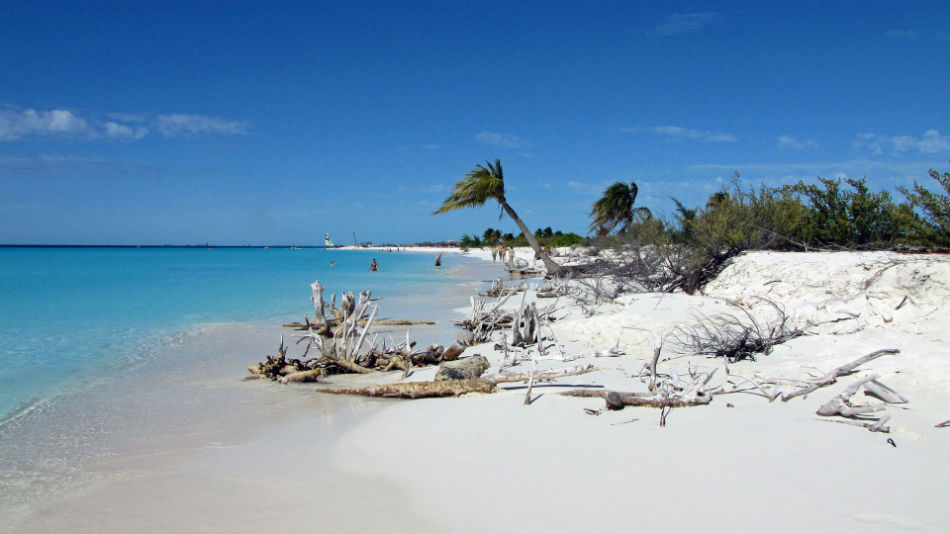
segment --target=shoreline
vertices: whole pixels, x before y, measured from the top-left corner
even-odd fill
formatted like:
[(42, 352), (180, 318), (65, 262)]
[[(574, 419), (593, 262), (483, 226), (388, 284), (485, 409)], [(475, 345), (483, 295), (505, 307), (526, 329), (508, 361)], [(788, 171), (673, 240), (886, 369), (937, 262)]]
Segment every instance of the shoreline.
[[(215, 488), (219, 500), (230, 494), (235, 502), (226, 506), (254, 508), (255, 503), (241, 500), (254, 493), (253, 488), (233, 489), (235, 473), (248, 472), (245, 454), (258, 457), (260, 478), (269, 476), (264, 468), (274, 463), (267, 458), (285, 445), (273, 443), (273, 435), (288, 431), (301, 440), (327, 448), (326, 441), (367, 413), (385, 408), (386, 402), (315, 394), (306, 388), (246, 380), (248, 365), (275, 351), (280, 335), (292, 336), (295, 331), (281, 327), (281, 321), (263, 320), (202, 323), (144, 340), (146, 345), (172, 343), (162, 350), (176, 353), (168, 362), (160, 354), (144, 355), (118, 365), (118, 371), (53, 396), (2, 429), (4, 445), (0, 458), (5, 467), (0, 474), (0, 532), (189, 530), (189, 525), (204, 530), (235, 514), (235, 510), (171, 527), (168, 522), (180, 520), (174, 506), (187, 509), (196, 502), (180, 501), (187, 495)], [(483, 262), (448, 267), (457, 282), (445, 286), (436, 302), (466, 295), (484, 283), (477, 281)], [(433, 326), (412, 326), (413, 339), (426, 343), (454, 341), (453, 311), (446, 310)], [(382, 302), (388, 316), (421, 313), (413, 296)], [(355, 498), (362, 487), (348, 482), (324, 460), (311, 467), (316, 477), (334, 476)], [(169, 507), (153, 508), (155, 483), (167, 487)], [(304, 440), (302, 424), (324, 429), (326, 440), (315, 434)], [(155, 522), (152, 528), (136, 522), (138, 517), (148, 517)], [(244, 531), (241, 520), (221, 531)], [(405, 327), (379, 328), (404, 336)], [(215, 464), (216, 474), (206, 476), (200, 472)], [(461, 302), (453, 300), (448, 308), (457, 309)], [(286, 501), (294, 497), (288, 493), (280, 498)], [(309, 531), (302, 523), (296, 531)], [(114, 399), (126, 399), (119, 406)]]
[[(593, 373), (558, 380), (559, 384), (626, 390), (646, 390), (636, 375), (652, 353), (654, 340), (649, 330), (664, 331), (697, 315), (729, 310), (730, 303), (750, 305), (760, 292), (788, 304), (798, 320), (815, 323), (810, 334), (776, 346), (772, 354), (728, 365), (738, 376), (798, 376), (810, 368), (826, 370), (880, 348), (899, 348), (902, 353), (877, 360), (867, 368), (912, 402), (890, 408), (892, 433), (880, 434), (818, 418), (814, 410), (859, 377), (847, 377), (804, 398), (771, 402), (750, 394), (724, 395), (707, 405), (672, 410), (667, 427), (659, 428), (656, 409), (632, 408), (590, 416), (583, 408), (603, 409), (603, 400), (562, 397), (559, 386), (536, 384), (533, 404), (524, 406), (525, 384), (511, 384), (493, 395), (405, 401), (322, 395), (311, 386), (283, 386), (261, 381), (239, 385), (273, 400), (258, 407), (262, 428), (247, 428), (247, 440), (172, 452), (154, 460), (151, 473), (97, 486), (93, 491), (47, 507), (39, 517), (0, 527), (0, 531), (289, 531), (481, 531), (505, 529), (536, 531), (722, 530), (757, 531), (766, 525), (821, 531), (942, 531), (950, 524), (945, 504), (950, 498), (950, 431), (932, 426), (950, 416), (950, 360), (943, 337), (950, 300), (950, 256), (894, 264), (886, 253), (753, 253), (741, 257), (700, 295), (640, 293), (591, 304), (589, 310), (564, 303), (550, 331), (560, 355), (588, 355), (570, 363), (538, 361), (539, 369), (591, 363), (599, 368)], [(675, 355), (669, 347), (660, 366), (684, 375), (723, 367), (721, 359)], [(484, 354), (496, 372), (504, 356), (490, 344), (469, 347), (463, 355)], [(367, 384), (379, 377), (336, 377), (329, 383)], [(436, 368), (414, 370), (409, 381), (430, 380)], [(604, 358), (592, 355), (616, 345), (625, 356)], [(340, 404), (319, 416), (309, 411), (326, 401)], [(367, 491), (376, 495), (373, 515), (364, 513)], [(512, 370), (526, 371), (532, 365), (524, 361)], [(256, 340), (272, 351), (273, 340)]]

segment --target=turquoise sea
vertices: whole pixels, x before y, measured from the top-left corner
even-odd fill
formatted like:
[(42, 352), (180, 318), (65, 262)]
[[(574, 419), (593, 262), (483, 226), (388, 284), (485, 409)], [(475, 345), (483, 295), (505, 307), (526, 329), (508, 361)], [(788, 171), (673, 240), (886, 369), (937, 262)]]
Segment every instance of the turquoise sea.
[[(467, 304), (467, 299), (452, 301), (453, 295), (445, 290), (466, 281), (458, 278), (461, 265), (481, 263), (455, 254), (443, 269), (436, 269), (430, 254), (312, 248), (68, 248), (36, 248), (0, 247), (0, 422), (39, 402), (90, 383), (114, 371), (149, 358), (175, 358), (174, 353), (161, 354), (161, 341), (200, 325), (242, 322), (280, 323), (301, 320), (305, 314), (313, 315), (309, 284), (318, 279), (326, 288), (327, 301), (331, 293), (368, 290), (383, 298), (379, 317), (436, 320), (433, 316)], [(381, 269), (372, 273), (367, 266), (376, 257)]]
[[(462, 332), (452, 325), (469, 302), (469, 296), (485, 288), (488, 280), (500, 274), (494, 264), (454, 254), (443, 255), (443, 267), (435, 268), (433, 253), (307, 248), (138, 248), (0, 247), (0, 532), (75, 530), (75, 518), (88, 516), (82, 496), (90, 491), (156, 471), (155, 464), (182, 452), (233, 447), (284, 421), (305, 421), (324, 429), (318, 441), (308, 438), (307, 447), (331, 448), (333, 437), (368, 410), (381, 409), (384, 403), (317, 393), (307, 385), (284, 385), (262, 380), (247, 380), (247, 367), (274, 353), (283, 335), (293, 357), (304, 351), (294, 344), (296, 332), (280, 326), (313, 315), (310, 283), (321, 280), (327, 301), (333, 293), (368, 291), (381, 298), (378, 319), (436, 320), (437, 326), (409, 326), (411, 338), (423, 346), (434, 342), (449, 344)], [(379, 331), (384, 338), (405, 339), (407, 326)], [(380, 271), (370, 272), (369, 265), (375, 257)], [(290, 450), (305, 445), (288, 443)], [(86, 530), (98, 531), (95, 522)], [(81, 507), (78, 515), (69, 506)]]

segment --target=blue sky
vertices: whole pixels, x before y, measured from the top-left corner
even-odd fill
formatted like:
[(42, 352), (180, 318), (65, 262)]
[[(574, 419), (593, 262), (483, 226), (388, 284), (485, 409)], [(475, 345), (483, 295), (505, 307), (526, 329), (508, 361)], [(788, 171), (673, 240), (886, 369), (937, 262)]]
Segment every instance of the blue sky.
[(950, 2), (939, 1), (717, 2), (223, 2), (3, 2), (0, 13), (0, 243), (131, 244), (316, 244), (327, 231), (338, 241), (396, 242), (454, 239), (492, 227), (517, 232), (496, 206), (432, 216), (458, 178), (486, 159), (503, 161), (509, 201), (529, 226), (587, 233), (590, 206), (613, 181), (636, 181), (641, 191), (636, 203), (670, 215), (674, 196), (688, 206), (700, 206), (738, 170), (744, 183), (776, 185), (821, 177), (866, 177), (874, 191), (926, 180), (928, 168), (949, 169), (950, 153)]

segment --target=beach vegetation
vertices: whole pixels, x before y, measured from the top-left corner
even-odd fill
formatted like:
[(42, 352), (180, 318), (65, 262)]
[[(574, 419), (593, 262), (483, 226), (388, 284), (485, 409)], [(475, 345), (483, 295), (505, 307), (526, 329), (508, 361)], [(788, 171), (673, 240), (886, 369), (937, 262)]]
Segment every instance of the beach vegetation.
[[(500, 230), (496, 230), (488, 228), (480, 239), (477, 235), (464, 234), (459, 241), (459, 248), (495, 247), (500, 244), (505, 247), (530, 247), (528, 240), (522, 235), (515, 236), (511, 233), (502, 234)], [(549, 227), (543, 230), (539, 229), (535, 234), (535, 238), (543, 248), (554, 247), (567, 247), (575, 245), (584, 245), (589, 244), (590, 239), (572, 232), (566, 233), (560, 230), (554, 231)]]
[(638, 185), (631, 181), (629, 185), (618, 181), (606, 188), (601, 198), (594, 202), (590, 215), (593, 219), (589, 231), (601, 237), (609, 235), (616, 227), (620, 226), (619, 232), (624, 232), (635, 219), (645, 220), (652, 216), (648, 208), (642, 207), (633, 208), (635, 203), (638, 192)]
[(819, 184), (807, 184), (800, 182), (782, 189), (800, 196), (808, 208), (806, 225), (800, 237), (805, 241), (820, 246), (836, 246), (850, 248), (871, 246), (895, 241), (902, 233), (894, 218), (895, 207), (887, 192), (871, 193), (867, 187), (865, 179), (844, 179), (850, 190), (842, 188), (842, 179), (826, 179), (818, 177)]
[(713, 357), (722, 357), (731, 363), (746, 359), (755, 360), (757, 354), (768, 355), (774, 346), (804, 334), (801, 330), (793, 326), (790, 318), (782, 307), (768, 299), (760, 298), (770, 313), (755, 315), (746, 308), (735, 306), (733, 311), (711, 315), (697, 314), (694, 322), (675, 326), (670, 337), (674, 343), (681, 351), (688, 354), (701, 354)]
[[(871, 192), (865, 178), (819, 178), (813, 183), (801, 182), (774, 187), (762, 184), (757, 188), (744, 186), (737, 171), (729, 185), (710, 195), (703, 207), (689, 208), (673, 197), (676, 209), (671, 218), (663, 216), (635, 216), (622, 224), (616, 233), (610, 234), (610, 226), (595, 208), (590, 215), (595, 218), (591, 228), (600, 230), (593, 245), (616, 250), (620, 267), (612, 267), (618, 276), (628, 276), (638, 286), (651, 291), (669, 291), (680, 289), (690, 292), (701, 288), (719, 272), (730, 258), (745, 250), (885, 249), (915, 247), (920, 250), (950, 246), (950, 174), (931, 170), (930, 175), (944, 192), (940, 193), (916, 183), (912, 190), (897, 188), (908, 201), (897, 204), (887, 191)], [(621, 189), (617, 187), (605, 192), (605, 199)]]
[(497, 229), (487, 228), (482, 236), (482, 241), (485, 246), (496, 245), (501, 241), (502, 235), (501, 230)]
[(442, 206), (432, 214), (438, 214), (465, 208), (473, 208), (482, 206), (490, 199), (496, 200), (501, 210), (500, 217), (505, 213), (515, 222), (530, 246), (541, 259), (546, 269), (550, 274), (560, 271), (560, 266), (545, 254), (540, 244), (523, 221), (508, 203), (505, 194), (504, 175), (500, 160), (496, 159), (493, 163), (486, 160), (485, 165), (479, 164), (456, 183), (451, 193), (443, 202)]
[(902, 187), (897, 188), (907, 199), (907, 206), (912, 213), (903, 212), (898, 214), (898, 220), (909, 226), (911, 234), (920, 241), (944, 247), (950, 246), (950, 172), (939, 173), (936, 169), (929, 169), (929, 175), (939, 185), (943, 192), (934, 192), (919, 184), (915, 180), (912, 191)]

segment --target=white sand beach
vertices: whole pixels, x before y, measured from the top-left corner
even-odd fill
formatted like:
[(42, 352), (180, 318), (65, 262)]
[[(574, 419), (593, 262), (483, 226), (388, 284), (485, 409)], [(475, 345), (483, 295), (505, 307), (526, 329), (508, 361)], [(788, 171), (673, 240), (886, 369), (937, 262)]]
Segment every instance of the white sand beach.
[[(739, 256), (701, 295), (640, 293), (581, 307), (567, 299), (538, 299), (539, 307), (556, 306), (555, 321), (544, 328), (553, 346), (548, 353), (573, 361), (521, 361), (511, 372), (594, 364), (598, 371), (534, 385), (531, 405), (525, 405), (526, 384), (508, 383), (495, 394), (405, 401), (332, 396), (332, 408), (314, 386), (254, 382), (255, 391), (279, 391), (283, 399), (247, 412), (240, 439), (216, 436), (214, 445), (195, 443), (159, 456), (129, 459), (137, 473), (60, 500), (2, 529), (7, 532), (75, 531), (294, 532), (685, 531), (742, 532), (779, 531), (946, 532), (950, 527), (950, 429), (934, 426), (950, 418), (950, 256), (883, 253), (755, 253)], [(672, 409), (661, 428), (657, 408), (633, 407), (607, 412), (602, 399), (565, 397), (557, 393), (575, 387), (647, 392), (640, 370), (651, 360), (657, 334), (666, 340), (657, 370), (679, 376), (718, 370), (710, 386), (722, 385), (727, 377), (802, 378), (829, 370), (880, 349), (899, 349), (860, 367), (858, 372), (800, 398), (770, 401), (752, 391), (716, 395), (708, 405)], [(779, 304), (806, 334), (774, 347), (773, 353), (725, 365), (724, 359), (678, 353), (668, 337), (675, 326), (741, 306), (756, 315), (772, 309), (760, 296)], [(910, 402), (886, 406), (889, 434), (831, 421), (815, 411), (855, 381), (871, 373)], [(505, 355), (490, 343), (468, 347), (463, 356), (481, 354), (490, 360), (489, 374), (499, 371)], [(401, 371), (381, 377), (334, 379), (332, 383), (399, 382)], [(434, 367), (414, 371), (406, 380), (430, 380), (436, 371)], [(460, 319), (470, 312), (461, 301), (455, 315)], [(614, 347), (623, 355), (597, 357)], [(880, 402), (857, 394), (854, 402)], [(490, 261), (489, 251), (469, 251)], [(508, 307), (520, 304), (521, 295), (509, 299)], [(247, 431), (266, 418), (271, 424)]]

